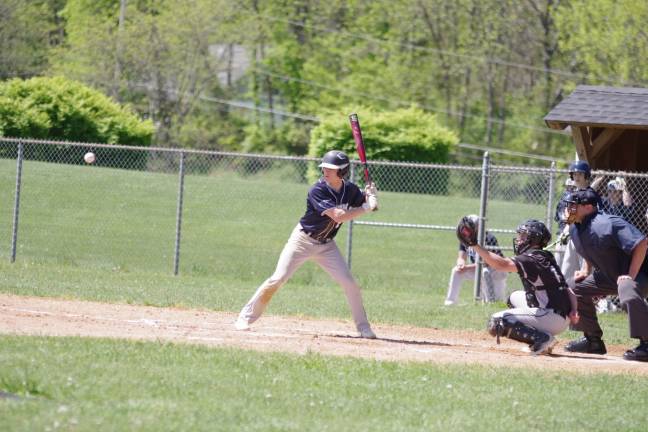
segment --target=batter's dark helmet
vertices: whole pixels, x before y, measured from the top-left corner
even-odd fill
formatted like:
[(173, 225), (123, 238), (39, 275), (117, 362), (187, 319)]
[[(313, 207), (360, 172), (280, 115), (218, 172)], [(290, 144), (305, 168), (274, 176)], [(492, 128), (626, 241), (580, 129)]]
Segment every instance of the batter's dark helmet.
[(591, 169), (589, 165), (586, 161), (578, 160), (570, 164), (569, 169), (570, 178), (573, 180), (573, 173), (580, 172), (584, 173), (586, 179), (589, 179), (591, 176)]
[(342, 178), (346, 176), (349, 170), (350, 161), (348, 157), (344, 152), (336, 150), (331, 150), (324, 155), (321, 162), (319, 165), (320, 168), (338, 169), (338, 176)]
[(548, 244), (551, 239), (551, 234), (543, 222), (533, 219), (529, 219), (518, 226), (516, 230), (517, 235), (514, 241), (514, 250), (515, 254), (519, 254), (523, 253), (530, 248), (542, 249)]

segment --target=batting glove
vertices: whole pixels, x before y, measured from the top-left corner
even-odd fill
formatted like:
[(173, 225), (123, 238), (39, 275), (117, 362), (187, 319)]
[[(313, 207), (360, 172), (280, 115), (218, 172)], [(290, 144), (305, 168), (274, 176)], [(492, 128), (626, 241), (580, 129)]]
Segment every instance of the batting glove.
[(367, 195), (366, 197), (366, 201), (362, 206), (363, 209), (368, 212), (370, 211), (374, 211), (376, 210), (378, 206), (378, 202), (377, 197), (376, 195)]
[(372, 182), (368, 184), (367, 184), (364, 189), (365, 195), (372, 195), (376, 196), (377, 194), (377, 189), (375, 185), (376, 184)]

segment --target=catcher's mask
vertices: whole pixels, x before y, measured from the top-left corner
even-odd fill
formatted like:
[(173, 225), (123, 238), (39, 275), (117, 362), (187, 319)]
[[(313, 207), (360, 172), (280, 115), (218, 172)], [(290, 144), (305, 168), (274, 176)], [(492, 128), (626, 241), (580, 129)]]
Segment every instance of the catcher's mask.
[(348, 157), (344, 152), (336, 150), (331, 150), (324, 155), (321, 162), (318, 166), (321, 168), (326, 168), (333, 169), (337, 170), (337, 173), (340, 178), (344, 178), (348, 174), (349, 170), (350, 161)]
[(568, 216), (566, 222), (571, 225), (577, 221), (577, 213), (578, 205), (591, 205), (595, 207), (598, 205), (598, 195), (593, 190), (589, 189), (580, 189), (571, 193), (565, 198), (565, 202), (568, 204), (567, 208)]
[(518, 226), (516, 230), (516, 236), (513, 241), (513, 247), (515, 255), (519, 255), (532, 248), (537, 249), (542, 249), (548, 244), (551, 239), (551, 235), (545, 224), (540, 221), (533, 219), (529, 219)]

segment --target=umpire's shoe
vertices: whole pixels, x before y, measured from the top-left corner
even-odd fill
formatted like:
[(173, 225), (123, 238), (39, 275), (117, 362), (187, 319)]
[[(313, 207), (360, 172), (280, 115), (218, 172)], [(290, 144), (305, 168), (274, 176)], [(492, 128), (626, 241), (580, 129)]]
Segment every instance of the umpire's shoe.
[(637, 347), (633, 349), (629, 350), (624, 353), (623, 358), (627, 360), (636, 361), (648, 362), (648, 339), (643, 339)]
[(603, 355), (607, 353), (605, 345), (603, 341), (600, 337), (594, 336), (586, 335), (578, 339), (570, 342), (565, 346), (565, 350), (569, 352), (583, 353), (594, 354), (598, 354)]

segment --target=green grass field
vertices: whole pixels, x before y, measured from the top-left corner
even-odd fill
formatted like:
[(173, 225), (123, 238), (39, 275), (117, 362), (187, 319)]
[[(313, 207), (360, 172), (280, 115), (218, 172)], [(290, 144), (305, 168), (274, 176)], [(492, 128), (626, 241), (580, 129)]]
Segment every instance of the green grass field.
[(108, 430), (174, 431), (179, 430), (257, 431), (316, 430), (445, 431), (449, 430), (504, 431), (590, 430), (597, 431), (643, 431), (648, 420), (644, 402), (648, 396), (644, 378), (623, 375), (612, 378), (608, 375), (586, 376), (555, 372), (449, 365), (443, 366), (414, 363), (402, 364), (330, 357), (313, 354), (298, 356), (165, 344), (70, 338), (0, 337), (0, 386), (22, 398), (18, 400), (0, 400), (0, 430), (64, 430), (85, 431)]
[[(600, 376), (584, 379), (578, 375), (501, 370), (477, 367), (387, 363), (308, 356), (303, 357), (147, 343), (0, 336), (0, 390), (35, 396), (16, 401), (0, 399), (0, 430), (272, 430), (448, 430), (543, 430), (547, 429), (644, 430), (647, 418), (638, 402), (645, 398), (639, 378)], [(282, 181), (276, 176), (209, 175), (187, 177), (179, 276), (172, 276), (177, 184), (177, 175), (25, 161), (17, 262), (9, 263), (15, 163), (0, 160), (0, 292), (161, 306), (193, 307), (236, 312), (274, 268), (281, 248), (303, 212), (307, 185)], [(368, 316), (374, 322), (445, 328), (482, 330), (489, 315), (505, 306), (500, 304), (483, 305), (472, 301), (472, 285), (464, 285), (461, 305), (453, 309), (442, 306), (451, 267), (456, 257), (457, 244), (453, 232), (355, 226), (353, 241), (353, 271), (363, 288)], [(351, 319), (342, 292), (319, 267), (307, 263), (275, 297), (266, 313)], [(478, 212), (478, 201), (474, 198), (382, 193), (380, 212), (366, 216), (365, 220), (426, 224), (453, 225), (462, 214)], [(543, 206), (503, 201), (490, 203), (498, 227), (511, 228), (527, 217), (543, 217)], [(629, 344), (625, 314), (606, 314), (601, 317), (607, 343)], [(337, 243), (346, 251), (346, 230), (343, 226)], [(631, 415), (621, 416), (609, 405), (610, 399)], [(516, 275), (509, 275), (509, 288), (520, 287)], [(501, 244), (511, 244), (508, 236), (500, 236)]]

